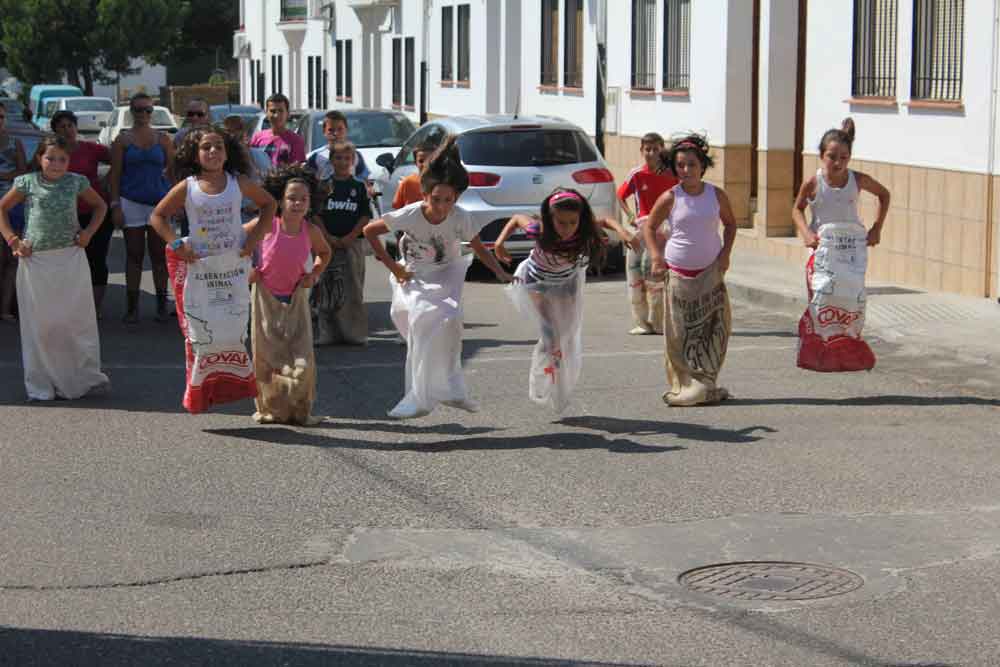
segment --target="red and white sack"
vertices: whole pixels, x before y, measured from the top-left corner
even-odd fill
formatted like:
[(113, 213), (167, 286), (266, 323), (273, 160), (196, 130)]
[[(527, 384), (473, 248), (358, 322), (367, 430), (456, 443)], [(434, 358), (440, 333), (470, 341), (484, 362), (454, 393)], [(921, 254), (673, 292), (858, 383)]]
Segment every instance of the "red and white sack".
[(167, 253), (168, 272), (174, 289), (179, 326), (185, 337), (186, 381), (183, 405), (190, 413), (197, 414), (217, 405), (256, 397), (257, 389), (252, 363), (246, 348), (247, 325), (250, 311), (249, 271), (250, 261), (233, 253), (202, 258), (192, 263), (187, 263), (168, 248)]
[(868, 344), (861, 338), (866, 306), (865, 274), (867, 265), (867, 234), (863, 225), (853, 222), (824, 224), (818, 229), (819, 245), (808, 261), (806, 267), (806, 280), (810, 304), (799, 321), (799, 344), (797, 364), (800, 368), (822, 372), (837, 372), (869, 370), (875, 366), (875, 356)]

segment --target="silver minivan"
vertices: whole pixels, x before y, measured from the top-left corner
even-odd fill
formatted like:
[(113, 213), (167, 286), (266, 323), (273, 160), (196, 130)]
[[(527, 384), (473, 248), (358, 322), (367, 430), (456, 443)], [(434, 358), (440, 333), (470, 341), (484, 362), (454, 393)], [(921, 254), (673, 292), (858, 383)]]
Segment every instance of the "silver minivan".
[[(480, 239), (490, 248), (509, 217), (517, 213), (538, 214), (542, 200), (557, 187), (569, 187), (577, 190), (587, 198), (596, 216), (617, 218), (618, 208), (613, 175), (587, 134), (578, 126), (560, 119), (542, 116), (520, 117), (509, 115), (470, 115), (436, 119), (420, 127), (405, 143), (396, 155), (384, 152), (375, 160), (389, 173), (386, 182), (377, 184), (381, 193), (383, 210), (391, 210), (391, 203), (400, 179), (416, 171), (412, 150), (424, 144), (438, 144), (448, 135), (456, 133), (463, 162), (470, 175), (470, 186), (458, 201), (470, 213), (481, 228)], [(524, 258), (534, 245), (520, 232), (511, 237), (506, 246), (513, 256)], [(612, 265), (621, 266), (621, 241), (613, 237), (608, 259)]]

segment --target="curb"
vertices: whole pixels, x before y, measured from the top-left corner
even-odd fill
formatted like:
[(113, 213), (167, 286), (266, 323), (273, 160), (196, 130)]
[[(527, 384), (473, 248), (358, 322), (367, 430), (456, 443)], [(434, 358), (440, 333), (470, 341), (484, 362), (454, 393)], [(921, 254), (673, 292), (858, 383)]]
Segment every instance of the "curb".
[(736, 278), (729, 277), (725, 282), (731, 298), (748, 303), (754, 306), (781, 313), (797, 319), (802, 315), (808, 305), (804, 292), (797, 295), (789, 292), (767, 288), (743, 282)]

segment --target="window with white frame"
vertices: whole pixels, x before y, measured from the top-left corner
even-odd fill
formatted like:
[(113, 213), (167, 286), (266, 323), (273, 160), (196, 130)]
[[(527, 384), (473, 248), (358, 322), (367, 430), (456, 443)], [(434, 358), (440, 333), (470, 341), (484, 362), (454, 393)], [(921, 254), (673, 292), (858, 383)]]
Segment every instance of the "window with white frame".
[(412, 109), (415, 107), (415, 40), (412, 36), (404, 39), (404, 99), (403, 103), (405, 108)]
[(402, 106), (403, 72), (402, 45), (402, 38), (398, 37), (392, 39), (392, 103), (393, 107), (397, 108)]
[(559, 21), (559, 0), (541, 0), (541, 57), (540, 84), (546, 86), (558, 86)]
[(352, 40), (337, 40), (335, 43), (335, 99), (338, 101), (345, 101), (350, 102), (352, 99), (352, 82), (353, 74), (352, 51)]
[(958, 102), (962, 97), (964, 34), (964, 0), (914, 0), (913, 13), (913, 40), (911, 98), (919, 100)]
[(691, 4), (690, 0), (664, 0), (663, 41), (663, 74), (662, 87), (664, 91), (688, 91), (690, 84), (690, 20)]

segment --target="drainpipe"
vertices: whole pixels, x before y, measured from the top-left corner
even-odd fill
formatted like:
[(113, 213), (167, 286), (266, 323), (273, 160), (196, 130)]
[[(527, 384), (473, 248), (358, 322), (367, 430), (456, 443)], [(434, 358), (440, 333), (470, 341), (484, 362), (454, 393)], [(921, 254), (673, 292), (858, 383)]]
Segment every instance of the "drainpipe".
[(987, 178), (986, 239), (985, 275), (984, 282), (984, 296), (989, 299), (991, 288), (991, 273), (995, 259), (995, 232), (994, 228), (997, 223), (994, 214), (994, 206), (996, 195), (993, 174), (996, 162), (996, 153), (998, 97), (997, 82), (998, 52), (998, 32), (1000, 17), (1000, 0), (994, 0), (993, 7), (993, 18), (991, 39), (992, 43), (990, 77), (990, 88), (991, 92), (990, 101), (988, 158), (987, 167)]
[(606, 73), (607, 58), (606, 53), (607, 18), (607, 0), (590, 0), (598, 3), (598, 14), (595, 29), (597, 58), (596, 83), (595, 144), (602, 157), (605, 153), (604, 130), (606, 111), (606, 92), (607, 88)]

